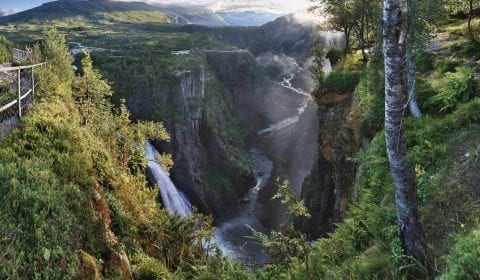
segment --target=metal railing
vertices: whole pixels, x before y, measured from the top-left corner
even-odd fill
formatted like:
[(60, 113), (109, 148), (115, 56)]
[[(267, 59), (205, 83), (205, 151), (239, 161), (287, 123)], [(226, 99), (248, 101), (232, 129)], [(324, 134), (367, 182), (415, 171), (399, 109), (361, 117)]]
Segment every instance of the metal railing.
[(12, 55), (13, 61), (21, 62), (24, 61), (32, 61), (33, 59), (33, 54), (29, 52), (14, 48), (12, 50)]
[(44, 65), (44, 63), (32, 65), (15, 67), (0, 67), (0, 123), (16, 117), (22, 117), (23, 112), (29, 108), (34, 103), (36, 82), (35, 84), (35, 68)]

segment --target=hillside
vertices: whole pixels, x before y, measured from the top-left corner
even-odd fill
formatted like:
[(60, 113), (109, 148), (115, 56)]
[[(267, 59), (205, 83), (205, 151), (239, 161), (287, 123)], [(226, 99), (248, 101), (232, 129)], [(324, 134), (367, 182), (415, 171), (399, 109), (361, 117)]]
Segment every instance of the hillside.
[(232, 12), (225, 11), (217, 13), (230, 25), (235, 26), (260, 26), (273, 20), (284, 15), (265, 12), (246, 11), (240, 12), (230, 11)]
[(179, 25), (183, 25), (192, 24), (210, 26), (259, 26), (268, 22), (280, 16), (276, 14), (259, 12), (215, 12), (209, 8), (198, 5), (194, 6), (190, 6), (171, 4), (170, 5), (140, 2), (138, 1), (124, 2), (108, 0), (60, 0), (56, 1), (48, 2), (40, 6), (29, 10), (13, 14), (0, 10), (0, 23), (11, 23), (44, 22), (54, 20), (79, 20), (93, 21), (143, 23), (169, 23)]
[(52, 20), (65, 19), (96, 21), (104, 20), (111, 21), (117, 21), (138, 22), (136, 21), (149, 22), (168, 23), (169, 19), (167, 13), (156, 7), (140, 2), (123, 2), (104, 0), (89, 0), (85, 1), (69, 0), (60, 0), (58, 1), (48, 2), (38, 7), (15, 14), (0, 18), (0, 23), (29, 22), (44, 22)]

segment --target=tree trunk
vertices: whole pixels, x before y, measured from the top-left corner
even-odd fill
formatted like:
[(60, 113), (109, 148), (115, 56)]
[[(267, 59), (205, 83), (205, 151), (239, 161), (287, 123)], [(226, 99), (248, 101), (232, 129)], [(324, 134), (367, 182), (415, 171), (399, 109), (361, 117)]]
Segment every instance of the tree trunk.
[(473, 0), (469, 0), (469, 12), (468, 16), (467, 31), (468, 35), (472, 41), (475, 41), (475, 36), (474, 32), (472, 28), (473, 10)]
[(427, 247), (423, 230), (418, 217), (415, 177), (414, 171), (408, 157), (406, 145), (403, 133), (403, 121), (406, 108), (405, 103), (407, 76), (406, 56), (407, 52), (408, 10), (407, 0), (384, 0), (383, 21), (383, 38), (385, 69), (385, 131), (387, 151), (395, 186), (395, 195), (397, 215), (397, 222), (403, 247), (407, 255), (411, 256), (426, 267), (431, 277), (433, 269), (432, 259)]
[(350, 34), (349, 29), (346, 25), (346, 27), (344, 27), (345, 45), (345, 53), (349, 53), (350, 51)]
[(411, 54), (408, 50), (407, 52), (407, 56), (408, 78), (408, 97), (409, 103), (408, 103), (411, 114), (416, 118), (420, 118), (422, 115), (421, 111), (418, 105), (416, 97), (416, 74), (415, 65)]

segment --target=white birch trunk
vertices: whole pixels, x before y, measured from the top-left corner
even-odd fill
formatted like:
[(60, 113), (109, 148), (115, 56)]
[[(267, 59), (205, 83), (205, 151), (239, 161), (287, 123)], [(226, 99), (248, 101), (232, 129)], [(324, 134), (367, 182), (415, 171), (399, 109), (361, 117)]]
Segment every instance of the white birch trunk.
[(387, 151), (395, 186), (395, 195), (397, 214), (397, 223), (399, 228), (400, 236), (406, 254), (413, 257), (426, 267), (428, 271), (432, 272), (432, 262), (425, 240), (423, 230), (419, 221), (418, 216), (415, 176), (413, 168), (407, 154), (407, 149), (403, 133), (406, 106), (407, 80), (407, 65), (406, 61), (408, 28), (408, 7), (407, 0), (384, 0), (383, 21), (383, 40), (385, 67), (385, 131)]
[(420, 118), (422, 115), (422, 113), (417, 102), (416, 95), (416, 74), (415, 65), (412, 56), (410, 52), (408, 52), (407, 55), (408, 78), (408, 96), (409, 104), (408, 104), (411, 114), (416, 118)]

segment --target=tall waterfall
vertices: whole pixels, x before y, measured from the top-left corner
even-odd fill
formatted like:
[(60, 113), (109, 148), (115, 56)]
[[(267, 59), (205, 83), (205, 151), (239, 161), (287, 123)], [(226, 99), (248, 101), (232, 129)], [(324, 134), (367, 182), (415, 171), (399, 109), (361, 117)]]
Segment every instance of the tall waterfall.
[(191, 204), (190, 203), (184, 194), (177, 189), (172, 181), (168, 172), (164, 170), (160, 164), (155, 160), (159, 155), (159, 153), (151, 143), (147, 141), (146, 144), (146, 153), (148, 162), (148, 166), (159, 188), (161, 197), (165, 208), (173, 215), (177, 215), (183, 218), (186, 218), (192, 214)]

